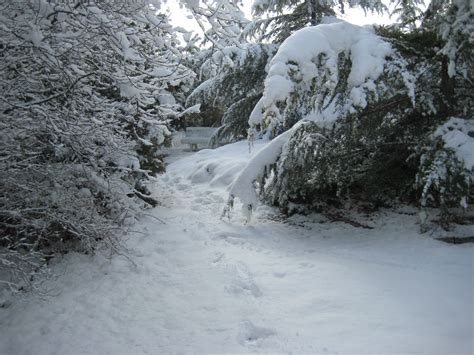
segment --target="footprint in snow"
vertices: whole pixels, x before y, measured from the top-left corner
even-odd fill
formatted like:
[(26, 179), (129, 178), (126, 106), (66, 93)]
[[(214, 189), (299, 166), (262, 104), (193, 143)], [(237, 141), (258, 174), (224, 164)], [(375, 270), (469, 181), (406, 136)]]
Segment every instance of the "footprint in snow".
[(259, 297), (263, 295), (260, 289), (253, 279), (253, 278), (246, 265), (240, 262), (232, 266), (234, 270), (236, 277), (229, 286), (226, 286), (226, 291), (231, 294), (236, 295), (251, 295), (255, 297)]
[(272, 336), (276, 335), (276, 331), (272, 329), (268, 328), (255, 326), (251, 321), (245, 320), (240, 323), (239, 328), (239, 333), (237, 339), (240, 344), (247, 346), (260, 346), (262, 341), (263, 340)]
[(219, 195), (215, 194), (210, 194), (209, 196), (214, 202), (223, 203), (225, 201), (223, 197)]
[(212, 261), (212, 265), (216, 265), (220, 264), (223, 259), (225, 255), (224, 253), (220, 252), (216, 252), (215, 254), (214, 252), (214, 257)]
[(248, 239), (246, 238), (242, 235), (236, 233), (226, 232), (224, 233), (220, 232), (222, 233), (218, 233), (211, 239), (215, 240), (223, 240), (228, 243), (234, 245), (243, 245), (248, 243)]
[(193, 204), (209, 205), (212, 202), (209, 199), (201, 197), (200, 197), (193, 199)]
[(176, 186), (177, 190), (184, 191), (189, 190), (190, 186), (186, 184), (179, 184)]

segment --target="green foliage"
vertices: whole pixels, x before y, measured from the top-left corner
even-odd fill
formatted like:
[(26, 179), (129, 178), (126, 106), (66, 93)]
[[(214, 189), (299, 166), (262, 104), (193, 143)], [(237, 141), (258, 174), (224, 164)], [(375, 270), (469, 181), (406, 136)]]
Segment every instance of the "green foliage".
[(260, 16), (269, 12), (273, 12), (270, 16), (256, 19), (247, 29), (245, 33), (246, 36), (256, 38), (260, 41), (270, 40), (275, 43), (281, 43), (294, 32), (314, 22), (313, 24), (319, 23), (323, 16), (333, 16), (336, 14), (330, 5), (323, 4), (312, 14), (309, 10), (309, 1), (294, 2), (290, 4), (285, 1), (281, 1), (274, 7), (264, 6), (255, 8), (255, 15)]
[[(201, 113), (192, 115), (187, 118), (187, 122), (202, 122), (201, 117), (213, 117), (214, 121), (206, 121), (207, 125), (213, 126), (221, 125), (212, 140), (214, 145), (235, 141), (247, 137), (248, 118), (255, 104), (262, 95), (264, 79), (266, 75), (265, 68), (269, 60), (277, 48), (271, 45), (257, 44), (253, 45), (249, 44), (241, 48), (233, 47), (228, 50), (229, 57), (233, 62), (220, 68), (220, 71), (197, 87), (189, 96), (186, 103), (188, 107), (197, 104), (201, 104)], [(205, 62), (204, 66), (210, 64)]]
[(216, 146), (223, 143), (228, 143), (244, 139), (247, 137), (248, 125), (248, 117), (260, 98), (260, 95), (255, 95), (242, 98), (230, 106), (225, 112), (222, 118), (221, 125), (211, 139), (211, 145)]
[[(402, 122), (393, 123), (393, 111), (389, 115), (385, 109), (373, 110), (368, 109), (356, 115), (349, 115), (332, 128), (324, 128), (313, 122), (304, 122), (291, 135), (288, 145), (276, 165), (267, 172), (261, 192), (263, 199), (286, 209), (290, 203), (304, 204), (317, 209), (326, 204), (341, 206), (344, 201), (365, 201), (373, 206), (390, 205), (393, 200), (403, 199), (407, 202), (412, 202), (415, 192), (413, 186), (413, 177), (416, 173), (416, 163), (407, 160), (418, 137), (424, 131), (419, 129), (419, 121), (414, 117), (407, 118)], [(398, 101), (397, 110), (400, 114), (406, 110), (410, 110), (409, 100)], [(378, 105), (382, 108), (386, 108), (390, 102), (385, 102)]]
[(474, 177), (472, 157), (474, 144), (474, 124), (471, 119), (451, 118), (435, 129), (420, 148), (421, 154), (420, 165), (416, 182), (421, 191), (421, 207), (439, 206), (442, 210), (442, 222), (449, 221), (452, 211), (460, 208), (467, 209), (473, 199), (471, 187)]
[(401, 27), (405, 27), (412, 30), (416, 28), (416, 21), (421, 19), (422, 15), (421, 7), (424, 3), (424, 0), (390, 0), (394, 8), (390, 16), (397, 16), (397, 19), (400, 23)]
[(442, 44), (437, 34), (434, 30), (418, 29), (408, 32), (402, 30), (393, 26), (377, 26), (375, 29), (377, 34), (378, 34), (391, 43), (396, 50), (404, 56), (413, 57), (419, 56), (420, 60), (425, 60), (425, 59), (436, 55), (438, 49)]
[(253, 13), (256, 17), (252, 23), (248, 25), (244, 31), (244, 35), (250, 37), (257, 39), (257, 41), (270, 41), (274, 43), (281, 43), (294, 32), (309, 25), (315, 25), (320, 24), (324, 16), (335, 16), (337, 10), (343, 13), (346, 5), (349, 7), (359, 7), (366, 11), (374, 11), (381, 13), (387, 9), (381, 0), (293, 0), (289, 1), (281, 0), (260, 0), (253, 5)]
[[(417, 179), (417, 185), (422, 188), (421, 201), (421, 206), (426, 207), (439, 206), (442, 208), (445, 215), (449, 214), (449, 209), (460, 207), (465, 208), (469, 205), (470, 199), (470, 186), (472, 183), (473, 174), (465, 166), (463, 162), (458, 159), (452, 150), (443, 148), (439, 141), (427, 146), (421, 160), (420, 170)], [(433, 145), (440, 147), (437, 150)]]

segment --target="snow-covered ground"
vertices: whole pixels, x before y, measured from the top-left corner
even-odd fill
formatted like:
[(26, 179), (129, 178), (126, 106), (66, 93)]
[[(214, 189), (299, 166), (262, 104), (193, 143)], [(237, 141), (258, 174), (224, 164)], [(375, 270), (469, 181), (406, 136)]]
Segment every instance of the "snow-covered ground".
[[(418, 234), (417, 217), (404, 210), (382, 212), (366, 221), (373, 229), (358, 228), (343, 222), (328, 222), (324, 216), (295, 216), (284, 222), (273, 209), (261, 207), (246, 225), (237, 207), (230, 220), (220, 218), (232, 180), (245, 166), (249, 156), (247, 144), (243, 142), (213, 150), (171, 155), (168, 171), (156, 185), (156, 194), (163, 203), (136, 227), (138, 233), (130, 234), (126, 242), (130, 259), (119, 255), (111, 257), (70, 254), (54, 266), (57, 277), (47, 282), (51, 294), (42, 300), (35, 296), (0, 309), (0, 354), (155, 354), (169, 352), (208, 353), (212, 352), (385, 353), (471, 354), (473, 350), (473, 249), (471, 244), (449, 245)], [(257, 144), (252, 155), (263, 146)]]

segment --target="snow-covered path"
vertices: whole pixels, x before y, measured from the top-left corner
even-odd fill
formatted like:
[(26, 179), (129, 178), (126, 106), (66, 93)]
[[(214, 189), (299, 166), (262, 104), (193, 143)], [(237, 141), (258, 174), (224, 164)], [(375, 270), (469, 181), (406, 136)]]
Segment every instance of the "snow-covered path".
[(0, 311), (0, 354), (132, 354), (174, 352), (206, 353), (213, 352), (321, 352), (470, 354), (473, 350), (473, 247), (469, 245), (448, 245), (417, 234), (416, 217), (407, 214), (385, 212), (371, 222), (375, 229), (356, 228), (344, 223), (327, 223), (322, 216), (294, 217), (287, 223), (275, 220), (272, 209), (262, 208), (250, 224), (243, 224), (237, 210), (230, 221), (219, 219), (226, 196), (226, 189), (248, 158), (245, 144), (241, 143), (210, 151), (177, 157), (155, 189), (163, 205), (151, 211), (166, 224), (151, 217), (144, 220), (139, 233), (130, 235), (127, 244), (133, 264), (124, 257), (69, 255), (54, 268), (60, 275), (50, 283), (57, 295), (41, 300), (35, 298), (27, 303), (16, 303)]

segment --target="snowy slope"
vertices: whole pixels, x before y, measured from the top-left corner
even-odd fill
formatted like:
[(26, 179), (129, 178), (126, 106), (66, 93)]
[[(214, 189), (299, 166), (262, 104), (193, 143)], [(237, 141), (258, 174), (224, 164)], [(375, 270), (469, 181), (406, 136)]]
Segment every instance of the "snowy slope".
[(251, 223), (244, 225), (237, 211), (229, 221), (219, 219), (231, 183), (237, 172), (244, 169), (249, 157), (247, 143), (242, 142), (217, 149), (171, 156), (168, 172), (156, 186), (156, 193), (164, 204), (150, 212), (166, 224), (150, 216), (143, 221), (139, 233), (129, 235), (127, 243), (132, 262), (123, 257), (68, 255), (54, 267), (58, 277), (48, 282), (51, 296), (43, 299), (33, 298), (0, 309), (0, 354), (131, 354), (175, 352), (205, 353), (214, 352), (310, 352), (468, 354), (472, 352), (473, 249), (471, 245), (449, 245), (419, 235), (415, 216), (386, 211), (369, 222), (375, 229), (357, 228), (345, 223), (329, 223), (323, 216), (294, 217), (284, 224), (273, 209), (260, 207)]

